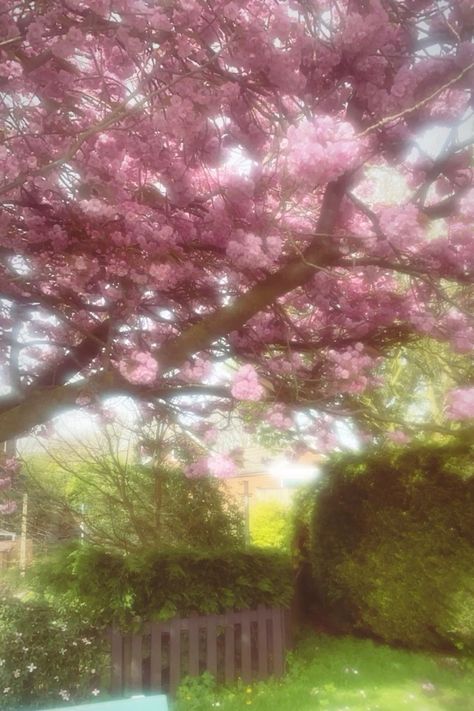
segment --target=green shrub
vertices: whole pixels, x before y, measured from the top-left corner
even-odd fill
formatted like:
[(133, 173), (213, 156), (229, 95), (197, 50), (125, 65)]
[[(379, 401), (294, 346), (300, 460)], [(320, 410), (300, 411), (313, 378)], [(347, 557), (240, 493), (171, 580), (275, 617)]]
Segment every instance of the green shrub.
[(416, 647), (442, 647), (474, 648), (474, 485), (472, 447), (463, 442), (456, 445), (421, 446), (402, 450), (390, 449), (363, 456), (340, 458), (328, 466), (324, 479), (316, 488), (316, 503), (313, 520), (312, 563), (319, 600), (321, 617), (342, 631), (352, 631), (373, 635), (386, 641)]
[(94, 619), (104, 624), (116, 623), (122, 626), (136, 625), (147, 619), (165, 619), (194, 612), (205, 614), (232, 609), (252, 608), (259, 604), (274, 605), (288, 605), (292, 592), (292, 578), (290, 562), (283, 554), (258, 550), (205, 552), (152, 550), (128, 556), (124, 556), (95, 547), (85, 545), (62, 550), (35, 570), (36, 585), (53, 595), (70, 602), (81, 601)]
[(63, 706), (66, 701), (91, 700), (103, 693), (102, 680), (106, 662), (105, 645), (102, 632), (93, 625), (85, 621), (81, 610), (58, 610), (57, 605), (50, 606), (42, 602), (32, 601), (23, 602), (13, 597), (1, 597), (0, 602), (0, 710), (5, 711), (15, 711), (19, 708), (39, 708), (58, 704)]
[(281, 502), (277, 498), (264, 501), (258, 501), (252, 504), (250, 508), (249, 525), (250, 523), (250, 537), (252, 542), (255, 546), (267, 548), (276, 548), (285, 551), (289, 551), (291, 538), (291, 519), (290, 506)]

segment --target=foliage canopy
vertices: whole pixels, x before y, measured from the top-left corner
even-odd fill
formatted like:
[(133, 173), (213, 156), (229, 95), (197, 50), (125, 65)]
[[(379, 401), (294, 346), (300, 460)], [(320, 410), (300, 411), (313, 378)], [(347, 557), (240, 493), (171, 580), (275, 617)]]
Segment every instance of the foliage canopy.
[[(379, 384), (373, 369), (391, 346), (430, 337), (465, 353), (472, 350), (473, 198), (470, 169), (473, 71), (472, 8), (468, 1), (439, 3), (435, 0), (318, 0), (275, 3), (270, 0), (180, 0), (158, 4), (147, 0), (35, 0), (20, 4), (0, 0), (1, 241), (0, 254), (2, 377), (9, 387), (0, 398), (0, 437), (6, 441), (48, 421), (64, 408), (100, 407), (105, 396), (123, 393), (152, 406), (162, 417), (197, 411), (196, 394), (209, 409), (229, 410), (241, 401), (261, 401), (255, 413), (286, 426), (294, 406), (356, 417), (365, 425), (374, 417), (358, 396)], [(232, 358), (238, 367), (232, 384), (219, 377), (215, 363)], [(462, 416), (473, 415), (474, 390), (457, 392)], [(398, 195), (387, 199), (386, 183), (401, 186)]]

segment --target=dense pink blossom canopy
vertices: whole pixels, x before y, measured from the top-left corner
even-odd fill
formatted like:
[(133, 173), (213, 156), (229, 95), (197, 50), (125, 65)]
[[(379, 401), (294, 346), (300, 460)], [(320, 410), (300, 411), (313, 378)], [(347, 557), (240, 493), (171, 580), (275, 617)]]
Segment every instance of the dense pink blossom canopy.
[[(380, 384), (376, 369), (390, 345), (428, 336), (451, 343), (456, 352), (469, 353), (474, 343), (472, 308), (474, 193), (472, 182), (472, 118), (474, 75), (474, 9), (471, 0), (241, 0), (33, 0), (27, 3), (0, 0), (0, 282), (4, 396), (0, 400), (1, 439), (12, 438), (57, 414), (64, 407), (81, 406), (113, 393), (127, 393), (166, 412), (196, 408), (196, 393), (214, 408), (232, 407), (240, 400), (262, 403), (271, 422), (287, 428), (292, 407), (315, 407), (319, 412), (350, 413), (360, 394)], [(233, 362), (234, 376), (220, 378), (215, 362)]]

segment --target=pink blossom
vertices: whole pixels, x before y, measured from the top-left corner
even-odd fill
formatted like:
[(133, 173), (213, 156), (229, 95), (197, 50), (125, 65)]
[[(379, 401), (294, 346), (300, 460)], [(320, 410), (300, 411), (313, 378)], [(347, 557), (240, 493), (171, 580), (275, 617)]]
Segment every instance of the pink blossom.
[(12, 501), (8, 501), (4, 503), (0, 503), (0, 514), (5, 515), (9, 515), (15, 512), (17, 508), (17, 506), (16, 502)]
[(450, 391), (447, 397), (447, 406), (446, 413), (448, 418), (458, 420), (469, 419), (474, 417), (474, 387), (465, 387), (463, 388), (457, 388)]
[(172, 29), (172, 25), (166, 15), (160, 10), (157, 10), (150, 16), (149, 21), (150, 25), (155, 29), (160, 30), (164, 30), (168, 31)]
[(244, 234), (240, 229), (229, 242), (226, 251), (227, 255), (234, 265), (240, 268), (252, 268), (265, 267), (269, 262), (263, 250), (263, 244), (261, 238), (253, 234)]
[(229, 455), (217, 453), (210, 455), (207, 459), (207, 466), (210, 474), (218, 478), (228, 478), (234, 476), (237, 472), (235, 463)]
[(209, 474), (218, 478), (227, 478), (236, 475), (236, 465), (230, 455), (222, 453), (214, 453), (210, 455), (201, 457), (189, 465), (186, 469), (186, 475), (191, 478), (205, 476)]
[(92, 217), (98, 217), (109, 218), (115, 215), (117, 210), (112, 206), (108, 205), (104, 202), (96, 198), (93, 198), (89, 200), (83, 200), (79, 203), (84, 213)]
[(400, 430), (396, 430), (391, 432), (387, 435), (390, 440), (394, 443), (400, 445), (407, 444), (410, 440), (409, 436), (404, 432)]
[(209, 374), (211, 366), (209, 362), (197, 357), (193, 362), (186, 362), (181, 370), (181, 374), (184, 379), (190, 382), (202, 382)]
[(360, 159), (363, 146), (360, 140), (356, 138), (354, 130), (349, 123), (330, 116), (316, 116), (312, 121), (306, 120), (301, 121), (297, 126), (291, 126), (288, 131), (287, 140), (288, 169), (293, 177), (304, 184), (310, 183), (318, 185), (335, 179), (356, 165)]
[(255, 369), (252, 365), (248, 364), (247, 365), (241, 366), (233, 378), (231, 390), (232, 395), (237, 399), (241, 400), (258, 401), (263, 397), (265, 390), (259, 382), (257, 373)]
[(206, 444), (213, 444), (217, 439), (218, 435), (218, 431), (216, 427), (208, 427), (203, 433), (203, 439)]
[(152, 278), (155, 285), (164, 290), (172, 288), (177, 284), (177, 270), (170, 264), (152, 264), (149, 269), (149, 273)]
[(119, 365), (119, 369), (122, 375), (132, 383), (148, 385), (155, 381), (159, 370), (158, 364), (154, 357), (148, 352), (134, 350), (129, 358), (120, 361)]
[(209, 474), (206, 457), (201, 457), (187, 466), (185, 469), (186, 476), (190, 478), (198, 478)]
[(270, 408), (266, 416), (266, 420), (274, 427), (278, 429), (285, 430), (290, 429), (293, 425), (293, 421), (288, 410), (284, 406), (280, 404), (276, 404)]

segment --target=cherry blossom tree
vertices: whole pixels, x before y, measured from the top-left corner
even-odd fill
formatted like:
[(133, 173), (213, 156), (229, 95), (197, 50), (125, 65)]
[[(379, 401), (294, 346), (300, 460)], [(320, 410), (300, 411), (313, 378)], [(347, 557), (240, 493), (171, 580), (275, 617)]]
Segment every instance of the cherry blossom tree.
[[(98, 406), (108, 395), (127, 394), (164, 416), (188, 410), (230, 410), (243, 400), (253, 402), (257, 412), (286, 424), (295, 406), (333, 415), (365, 417), (358, 396), (380, 385), (378, 366), (391, 347), (429, 337), (448, 343), (456, 352), (469, 353), (474, 343), (472, 308), (474, 193), (472, 182), (472, 88), (474, 84), (473, 6), (471, 0), (242, 0), (0, 0), (0, 200), (1, 330), (4, 392), (0, 399), (0, 437), (6, 441), (46, 422), (66, 408)], [(472, 383), (461, 383), (451, 395), (449, 415), (473, 416)], [(229, 384), (216, 363), (233, 362), (236, 374)], [(398, 198), (382, 187), (399, 185)]]

